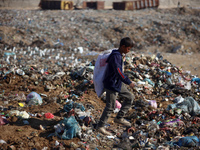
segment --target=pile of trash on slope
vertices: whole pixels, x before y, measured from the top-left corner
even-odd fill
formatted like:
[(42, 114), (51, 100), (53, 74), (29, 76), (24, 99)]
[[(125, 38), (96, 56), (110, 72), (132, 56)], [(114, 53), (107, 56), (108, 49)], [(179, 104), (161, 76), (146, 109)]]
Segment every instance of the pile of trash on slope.
[[(100, 117), (92, 104), (85, 101), (83, 95), (89, 91), (94, 91), (93, 78), (93, 74), (96, 57), (99, 53), (95, 52), (83, 51), (78, 52), (81, 57), (75, 56), (75, 53), (69, 54), (65, 51), (54, 49), (46, 49), (42, 50), (37, 47), (32, 48), (30, 47), (26, 50), (16, 51), (16, 49), (4, 49), (2, 54), (0, 70), (1, 88), (0, 125), (2, 126), (13, 123), (9, 119), (14, 116), (19, 120), (23, 120), (24, 125), (29, 124), (31, 118), (40, 117), (57, 121), (52, 128), (52, 132), (45, 138), (53, 137), (57, 137), (54, 146), (48, 148), (69, 147), (76, 149), (133, 149), (137, 148), (154, 149), (167, 149), (183, 147), (199, 147), (199, 127), (198, 123), (200, 120), (199, 115), (200, 111), (199, 100), (200, 88), (199, 90), (200, 78), (172, 64), (164, 58), (161, 53), (152, 56), (136, 55), (134, 52), (126, 56), (125, 66), (124, 70), (126, 75), (137, 83), (137, 87), (131, 90), (135, 96), (135, 101), (126, 117), (132, 124), (131, 128), (117, 127), (112, 124), (106, 124), (106, 129), (113, 133), (113, 136), (104, 136), (96, 131), (96, 124)], [(51, 102), (59, 104), (61, 108), (59, 114), (49, 112), (45, 113), (40, 113), (26, 112), (27, 108), (34, 106), (44, 106)], [(62, 145), (58, 140), (69, 140), (76, 137), (81, 140), (77, 143), (71, 142), (70, 145)], [(120, 105), (123, 100), (119, 97), (116, 101), (116, 108), (113, 113), (117, 113), (120, 109)], [(1, 136), (1, 144), (11, 146)], [(47, 130), (42, 125), (38, 128), (44, 132)], [(14, 95), (11, 91), (21, 91)], [(104, 93), (100, 100), (105, 101)], [(37, 148), (37, 146), (33, 145), (28, 148)], [(45, 93), (38, 93), (39, 89)]]

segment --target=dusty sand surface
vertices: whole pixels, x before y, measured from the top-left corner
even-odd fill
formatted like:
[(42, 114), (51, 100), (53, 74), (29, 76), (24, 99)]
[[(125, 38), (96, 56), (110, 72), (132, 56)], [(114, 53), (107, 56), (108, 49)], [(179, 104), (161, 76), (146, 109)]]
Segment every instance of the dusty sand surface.
[(187, 71), (191, 71), (191, 74), (200, 76), (200, 64), (199, 60), (200, 58), (200, 54), (196, 53), (198, 54), (185, 55), (177, 54), (171, 54), (167, 53), (169, 54), (163, 54), (164, 58), (168, 60), (173, 64), (175, 65), (183, 68), (183, 70)]

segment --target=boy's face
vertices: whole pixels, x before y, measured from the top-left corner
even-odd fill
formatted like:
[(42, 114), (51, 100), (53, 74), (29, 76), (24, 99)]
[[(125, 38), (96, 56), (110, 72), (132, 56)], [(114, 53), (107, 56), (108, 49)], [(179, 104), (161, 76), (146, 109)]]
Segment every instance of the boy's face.
[(122, 53), (127, 54), (129, 51), (130, 53), (130, 51), (132, 47), (125, 47), (125, 45), (123, 45), (122, 48)]

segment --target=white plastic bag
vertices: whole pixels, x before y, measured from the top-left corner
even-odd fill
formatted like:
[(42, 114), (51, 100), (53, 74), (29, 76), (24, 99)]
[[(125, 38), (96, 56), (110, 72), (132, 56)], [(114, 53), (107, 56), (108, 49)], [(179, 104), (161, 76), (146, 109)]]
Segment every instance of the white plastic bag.
[(184, 98), (180, 95), (174, 99), (174, 102), (177, 103), (182, 103), (184, 100)]
[(107, 64), (106, 61), (109, 56), (112, 52), (112, 50), (107, 50), (105, 51), (101, 54), (98, 56), (96, 61), (94, 70), (93, 75), (94, 73), (93, 79), (95, 90), (97, 94), (98, 98), (99, 97), (102, 95), (103, 91), (104, 88), (103, 83), (104, 78), (106, 69), (107, 68)]

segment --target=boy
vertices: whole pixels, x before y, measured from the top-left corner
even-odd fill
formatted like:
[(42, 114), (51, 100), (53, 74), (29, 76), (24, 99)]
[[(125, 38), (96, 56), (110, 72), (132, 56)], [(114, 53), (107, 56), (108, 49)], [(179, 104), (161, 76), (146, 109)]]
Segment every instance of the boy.
[(123, 97), (126, 98), (123, 103), (121, 108), (113, 122), (119, 123), (125, 126), (131, 126), (131, 123), (127, 121), (123, 118), (128, 111), (131, 106), (134, 99), (134, 97), (130, 92), (125, 85), (126, 84), (132, 88), (136, 85), (127, 77), (126, 77), (122, 71), (123, 61), (123, 55), (128, 53), (133, 46), (134, 46), (133, 41), (128, 37), (124, 37), (126, 38), (121, 39), (119, 48), (112, 51), (106, 62), (108, 63), (107, 69), (106, 71), (104, 81), (103, 79), (104, 86), (106, 93), (106, 106), (103, 112), (99, 122), (98, 125), (98, 131), (106, 135), (113, 135), (105, 129), (104, 126), (113, 111), (115, 107), (115, 102), (118, 94)]

